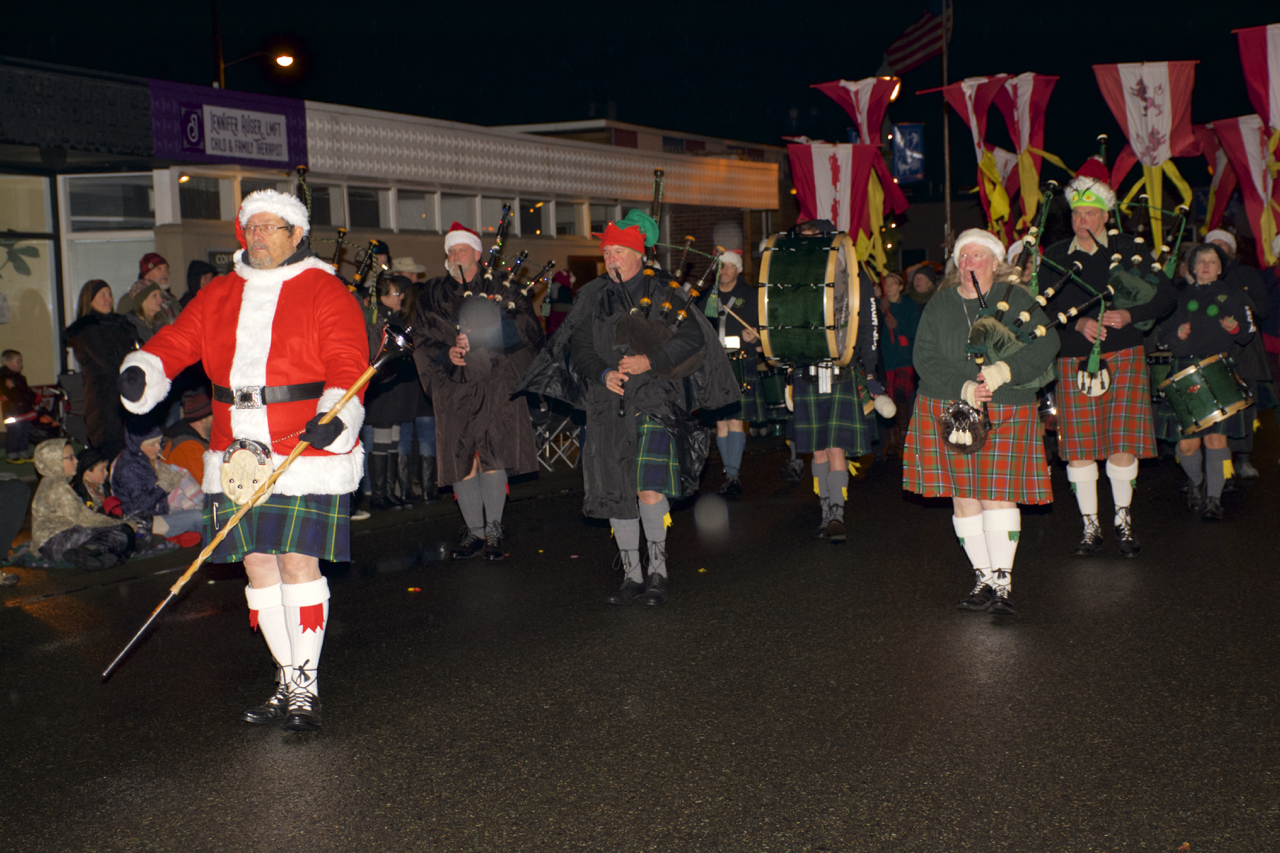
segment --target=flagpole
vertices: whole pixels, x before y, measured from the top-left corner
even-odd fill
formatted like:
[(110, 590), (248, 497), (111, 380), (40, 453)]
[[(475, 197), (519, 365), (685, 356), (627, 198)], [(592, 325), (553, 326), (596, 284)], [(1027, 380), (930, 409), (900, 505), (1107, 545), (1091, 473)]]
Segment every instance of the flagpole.
[[(944, 157), (945, 176), (944, 183), (944, 207), (945, 215), (944, 260), (952, 244), (952, 218), (951, 199), (952, 191), (949, 123), (949, 107), (945, 96), (942, 100), (943, 119)], [(942, 12), (942, 84), (944, 88), (949, 84), (948, 73), (948, 11), (954, 14), (953, 5), (944, 2)]]

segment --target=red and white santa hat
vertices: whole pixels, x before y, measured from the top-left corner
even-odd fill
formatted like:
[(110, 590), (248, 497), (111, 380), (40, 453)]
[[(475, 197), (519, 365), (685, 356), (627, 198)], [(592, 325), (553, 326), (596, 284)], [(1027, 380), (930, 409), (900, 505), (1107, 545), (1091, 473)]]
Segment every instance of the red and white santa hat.
[(1001, 260), (1005, 258), (1006, 249), (1002, 242), (993, 234), (989, 231), (976, 228), (971, 228), (964, 231), (956, 238), (951, 258), (958, 258), (964, 246), (974, 243), (979, 244), (990, 250), (996, 259)]
[(446, 254), (453, 246), (461, 243), (473, 247), (478, 254), (482, 251), (482, 243), (478, 233), (464, 226), (455, 220), (446, 234), (444, 246)]
[(720, 256), (721, 262), (725, 264), (731, 264), (737, 267), (740, 272), (744, 269), (743, 260), (741, 254), (737, 251), (725, 251)]
[(268, 189), (253, 192), (246, 196), (242, 202), (237, 220), (241, 228), (245, 227), (249, 218), (256, 214), (265, 212), (277, 215), (287, 223), (303, 229), (304, 237), (309, 233), (309, 219), (305, 205), (295, 196)]

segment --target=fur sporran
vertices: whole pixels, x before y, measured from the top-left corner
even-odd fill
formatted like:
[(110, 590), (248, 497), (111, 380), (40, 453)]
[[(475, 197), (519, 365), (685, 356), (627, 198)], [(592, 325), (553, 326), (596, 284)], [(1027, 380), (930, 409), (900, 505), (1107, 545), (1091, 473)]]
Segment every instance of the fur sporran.
[(938, 426), (940, 436), (944, 444), (950, 450), (965, 455), (979, 452), (986, 443), (991, 425), (990, 421), (981, 410), (977, 409), (962, 401), (954, 401), (939, 419)]
[[(239, 506), (249, 503), (253, 496), (272, 474), (274, 467), (270, 451), (261, 443), (246, 439), (236, 439), (224, 452), (220, 472), (220, 482), (223, 493)], [(254, 505), (261, 505), (270, 495), (270, 489)]]

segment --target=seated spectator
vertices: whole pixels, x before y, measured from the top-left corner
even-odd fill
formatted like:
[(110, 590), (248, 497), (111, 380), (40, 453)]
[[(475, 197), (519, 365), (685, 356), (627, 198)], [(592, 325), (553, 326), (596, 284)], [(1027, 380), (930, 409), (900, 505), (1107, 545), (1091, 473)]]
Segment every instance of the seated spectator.
[(113, 494), (121, 500), (123, 513), (146, 518), (151, 524), (152, 532), (165, 537), (175, 537), (182, 533), (198, 530), (202, 524), (202, 511), (191, 494), (199, 494), (199, 486), (192, 481), (184, 486), (183, 478), (191, 478), (184, 470), (160, 461), (162, 434), (160, 428), (141, 418), (130, 420), (126, 433), (126, 448), (113, 463), (110, 480)]
[[(23, 525), (31, 495), (30, 488), (13, 474), (0, 472), (0, 550), (3, 561), (7, 566), (12, 544)], [(0, 572), (0, 586), (10, 586), (18, 583), (19, 578), (16, 574)]]
[(130, 523), (97, 512), (87, 507), (68, 483), (77, 471), (77, 461), (66, 439), (51, 439), (40, 444), (35, 451), (35, 468), (42, 477), (32, 504), (32, 534), (31, 547), (47, 560), (58, 562), (65, 560), (84, 570), (94, 571), (120, 564), (132, 553), (134, 546), (134, 529)]
[(123, 514), (121, 501), (112, 495), (109, 480), (109, 459), (99, 449), (87, 447), (78, 454), (76, 472), (71, 481), (71, 487), (90, 509), (119, 519)]
[(6, 349), (0, 357), (0, 395), (4, 397), (3, 416), (5, 420), (7, 460), (11, 462), (31, 459), (29, 444), (31, 423), (34, 419), (37, 396), (29, 387), (23, 373), (23, 356), (18, 350)]
[(182, 400), (182, 419), (166, 430), (161, 457), (165, 463), (187, 470), (198, 485), (204, 481), (204, 454), (208, 451), (213, 417), (210, 397), (202, 392), (194, 392)]

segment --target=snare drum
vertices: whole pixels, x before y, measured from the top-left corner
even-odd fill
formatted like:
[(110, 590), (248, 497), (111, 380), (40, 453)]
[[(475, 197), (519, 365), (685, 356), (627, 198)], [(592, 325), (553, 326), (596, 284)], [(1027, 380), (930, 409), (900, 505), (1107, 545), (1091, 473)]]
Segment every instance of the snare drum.
[(847, 366), (853, 360), (858, 328), (858, 309), (861, 303), (861, 292), (854, 247), (847, 234), (841, 233), (830, 236), (793, 237), (782, 234), (774, 234), (766, 242), (761, 263), (758, 296), (761, 346), (770, 365), (808, 365), (826, 363)]
[(1159, 351), (1151, 353), (1146, 356), (1150, 379), (1151, 397), (1154, 402), (1161, 400), (1164, 396), (1160, 389), (1161, 384), (1168, 378), (1173, 366), (1174, 358), (1170, 352)]
[(786, 401), (787, 371), (783, 369), (772, 369), (767, 371), (762, 371), (759, 376), (759, 388), (766, 407), (772, 414), (785, 416), (788, 408)]
[(1247, 386), (1239, 377), (1229, 356), (1220, 354), (1205, 358), (1165, 379), (1159, 387), (1177, 417), (1184, 436), (1193, 434), (1229, 417), (1253, 404), (1253, 398)]

